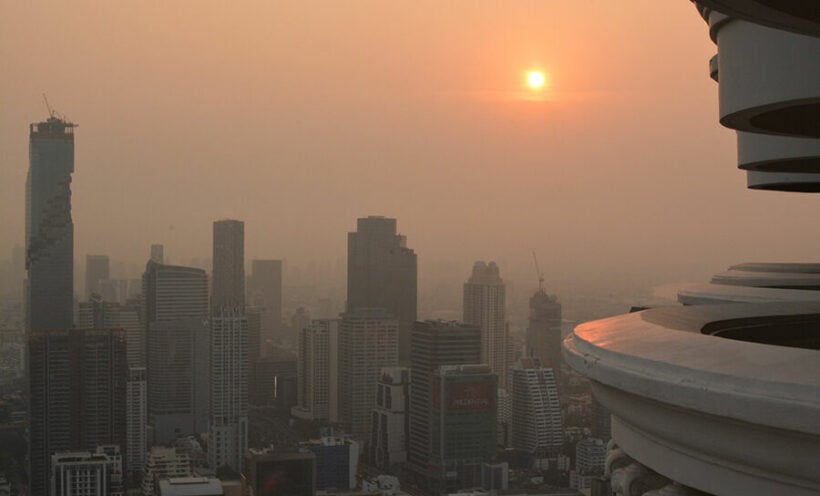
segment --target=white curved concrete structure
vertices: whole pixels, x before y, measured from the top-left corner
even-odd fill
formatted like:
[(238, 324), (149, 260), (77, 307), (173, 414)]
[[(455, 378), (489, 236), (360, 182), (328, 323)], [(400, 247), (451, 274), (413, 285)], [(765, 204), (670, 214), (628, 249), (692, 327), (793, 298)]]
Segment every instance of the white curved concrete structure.
[(718, 48), (720, 107), (720, 120), (723, 125), (738, 130), (755, 132), (813, 137), (820, 137), (820, 123), (817, 118), (820, 113), (820, 89), (816, 83), (820, 78), (820, 39), (779, 30), (740, 20), (731, 18), (713, 11), (709, 16), (710, 28)]
[[(612, 414), (612, 444), (605, 469), (614, 495), (820, 495), (820, 264), (753, 263), (737, 265), (713, 277), (712, 282), (684, 287), (677, 297), (686, 306), (654, 309), (579, 325), (564, 341), (564, 355), (569, 365), (590, 379), (595, 396)], [(820, 191), (820, 109), (820, 37), (810, 36), (820, 20), (820, 1), (766, 0), (705, 0), (697, 7), (710, 25), (710, 35), (718, 47), (718, 55), (710, 60), (710, 77), (719, 82), (721, 123), (738, 131), (738, 166), (747, 171), (749, 188), (813, 192)], [(703, 5), (724, 9), (722, 14)]]
[(582, 324), (563, 342), (566, 362), (591, 380), (596, 397), (612, 412), (613, 438), (631, 457), (669, 479), (712, 494), (742, 495), (757, 494), (816, 494), (820, 489), (820, 473), (815, 469), (820, 458), (820, 361), (816, 350), (739, 341), (718, 337), (722, 332), (758, 340), (762, 329), (786, 340), (800, 333), (799, 325), (820, 324), (820, 304), (735, 304), (655, 309)]
[(788, 31), (815, 36), (820, 36), (820, 5), (811, 0), (699, 0), (698, 3), (705, 7), (712, 8), (725, 14), (729, 15), (767, 26)]

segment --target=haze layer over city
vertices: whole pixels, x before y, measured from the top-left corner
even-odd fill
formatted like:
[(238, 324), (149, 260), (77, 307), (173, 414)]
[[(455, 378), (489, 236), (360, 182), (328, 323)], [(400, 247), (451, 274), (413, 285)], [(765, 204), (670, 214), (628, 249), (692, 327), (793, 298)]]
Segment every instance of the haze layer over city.
[[(451, 288), (455, 300), (474, 260), (497, 260), (507, 281), (525, 297), (537, 284), (531, 253), (537, 251), (549, 289), (570, 298), (586, 294), (652, 294), (652, 288), (669, 283), (701, 281), (716, 271), (743, 260), (807, 260), (820, 250), (820, 240), (807, 228), (819, 207), (815, 198), (748, 191), (733, 166), (735, 137), (715, 120), (717, 91), (712, 81), (700, 76), (714, 48), (688, 2), (434, 2), (388, 3), (155, 2), (127, 4), (3, 2), (0, 20), (0, 64), (8, 76), (1, 79), (0, 156), (0, 254), (23, 242), (24, 185), (27, 166), (27, 123), (44, 119), (43, 92), (54, 108), (78, 124), (72, 210), (78, 275), (83, 272), (84, 253), (108, 253), (118, 277), (139, 277), (149, 242), (163, 243), (170, 261), (185, 264), (210, 257), (210, 224), (215, 218), (242, 218), (247, 225), (246, 258), (283, 258), (287, 267), (344, 286), (345, 233), (354, 229), (356, 217), (382, 215), (399, 219), (399, 229), (419, 255), (420, 310), (424, 311), (435, 288)], [(544, 71), (548, 83), (541, 93), (527, 89), (523, 75), (532, 68)]]

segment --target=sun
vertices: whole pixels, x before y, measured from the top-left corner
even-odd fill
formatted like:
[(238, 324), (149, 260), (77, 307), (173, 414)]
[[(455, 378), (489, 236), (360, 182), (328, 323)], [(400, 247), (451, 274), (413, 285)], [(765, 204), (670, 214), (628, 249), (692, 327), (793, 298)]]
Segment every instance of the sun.
[(531, 89), (536, 90), (540, 90), (545, 86), (546, 82), (546, 77), (544, 72), (537, 70), (532, 70), (527, 72), (526, 76), (526, 80), (527, 84)]

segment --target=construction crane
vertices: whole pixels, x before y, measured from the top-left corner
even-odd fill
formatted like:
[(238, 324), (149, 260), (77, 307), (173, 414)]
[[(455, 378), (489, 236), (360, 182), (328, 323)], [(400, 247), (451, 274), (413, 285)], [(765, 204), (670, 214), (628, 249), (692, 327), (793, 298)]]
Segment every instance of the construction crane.
[(56, 113), (52, 107), (51, 107), (49, 102), (45, 93), (42, 94), (43, 100), (47, 108), (49, 115), (50, 118), (55, 118), (55, 113)]
[(539, 291), (543, 291), (544, 289), (544, 276), (542, 272), (540, 270), (537, 258), (535, 251), (532, 252), (532, 253), (536, 270), (538, 278), (539, 284)]

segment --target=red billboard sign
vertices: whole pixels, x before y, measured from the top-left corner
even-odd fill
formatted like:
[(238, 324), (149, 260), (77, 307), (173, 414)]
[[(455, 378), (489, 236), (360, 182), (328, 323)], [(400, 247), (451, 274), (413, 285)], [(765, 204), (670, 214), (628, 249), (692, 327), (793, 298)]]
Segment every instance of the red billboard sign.
[(492, 383), (458, 383), (449, 385), (448, 396), (448, 410), (485, 410), (495, 407), (495, 401), (496, 393)]

